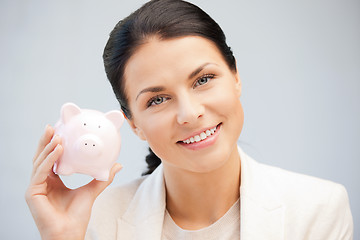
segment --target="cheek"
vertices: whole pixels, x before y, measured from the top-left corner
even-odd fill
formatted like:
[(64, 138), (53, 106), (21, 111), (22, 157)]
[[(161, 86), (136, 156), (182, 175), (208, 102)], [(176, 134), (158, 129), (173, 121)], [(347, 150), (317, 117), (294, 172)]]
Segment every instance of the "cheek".
[(238, 93), (234, 87), (234, 85), (227, 85), (220, 89), (220, 88), (211, 95), (211, 101), (208, 106), (212, 109), (213, 112), (219, 116), (222, 116), (223, 121), (225, 121), (226, 125), (226, 129), (228, 129), (234, 134), (234, 138), (238, 138), (241, 132), (243, 126), (244, 118), (244, 114), (242, 106), (239, 97)]
[(211, 106), (222, 113), (227, 116), (231, 116), (234, 114), (239, 115), (237, 114), (241, 114), (242, 110), (241, 105), (238, 94), (235, 90), (233, 86), (234, 85), (225, 85), (224, 87), (218, 88), (210, 94), (211, 96), (209, 99), (209, 105)]
[(166, 123), (166, 122), (161, 119), (148, 118), (146, 121), (147, 121), (147, 123), (145, 127), (143, 127), (143, 130), (147, 140), (150, 142), (154, 141), (157, 138), (161, 138), (164, 134), (167, 131), (164, 131), (164, 130)]
[(156, 152), (160, 152), (162, 151), (157, 151), (157, 149), (161, 149), (165, 147), (166, 147), (166, 143), (169, 143), (169, 139), (171, 139), (171, 122), (169, 118), (169, 114), (155, 114), (151, 115), (151, 114), (143, 118), (147, 120), (142, 124), (142, 129), (148, 143), (151, 148)]

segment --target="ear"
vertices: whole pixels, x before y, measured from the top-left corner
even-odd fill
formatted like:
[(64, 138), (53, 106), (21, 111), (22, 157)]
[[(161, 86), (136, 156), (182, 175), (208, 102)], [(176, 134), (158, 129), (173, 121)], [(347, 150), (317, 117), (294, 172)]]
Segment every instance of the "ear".
[(117, 129), (121, 129), (120, 128), (122, 125), (124, 121), (124, 117), (122, 113), (120, 111), (114, 110), (112, 111), (108, 111), (110, 112), (105, 113), (105, 117), (113, 123)]
[(239, 98), (241, 96), (242, 86), (240, 77), (238, 72), (236, 72), (235, 79), (236, 83), (235, 88), (238, 95)]
[(233, 72), (235, 79), (235, 87), (238, 97), (242, 96), (241, 95), (242, 86), (241, 81), (239, 74), (239, 73), (238, 69), (237, 64), (235, 59), (236, 69), (237, 70)]
[(61, 119), (63, 123), (67, 123), (70, 119), (77, 115), (81, 113), (81, 110), (76, 104), (72, 103), (66, 103), (62, 106), (61, 111)]
[(128, 123), (135, 134), (142, 140), (146, 141), (146, 139), (145, 135), (141, 129), (142, 128), (138, 128), (133, 119), (130, 119), (126, 118)]

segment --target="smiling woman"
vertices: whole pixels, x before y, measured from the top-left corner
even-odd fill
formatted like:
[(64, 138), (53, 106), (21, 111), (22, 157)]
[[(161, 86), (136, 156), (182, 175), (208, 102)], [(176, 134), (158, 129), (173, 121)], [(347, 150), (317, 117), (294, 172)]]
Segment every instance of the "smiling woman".
[(94, 181), (82, 188), (72, 191), (65, 190), (61, 182), (51, 171), (51, 167), (62, 152), (61, 140), (53, 135), (53, 130), (48, 126), (34, 161), (34, 174), (27, 195), (27, 200), (43, 239), (77, 239), (81, 238), (96, 239), (220, 239), (352, 239), (353, 223), (346, 191), (343, 186), (332, 182), (287, 171), (258, 163), (243, 152), (236, 144), (243, 127), (244, 114), (240, 100), (242, 88), (234, 57), (221, 29), (212, 18), (195, 5), (179, 0), (152, 0), (117, 24), (111, 33), (103, 54), (106, 73), (129, 124), (136, 135), (150, 145), (150, 155), (146, 158), (149, 165), (147, 175), (128, 184), (107, 191), (93, 204), (96, 198), (111, 182), (116, 171), (121, 170), (116, 164), (113, 168), (110, 181), (103, 183)]

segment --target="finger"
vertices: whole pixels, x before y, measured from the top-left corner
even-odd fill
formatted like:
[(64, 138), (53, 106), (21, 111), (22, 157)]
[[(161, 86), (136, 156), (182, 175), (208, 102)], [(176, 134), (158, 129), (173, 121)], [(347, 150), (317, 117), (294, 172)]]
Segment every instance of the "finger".
[(40, 165), (46, 158), (54, 149), (58, 144), (61, 144), (61, 139), (59, 136), (55, 135), (52, 139), (46, 146), (35, 161), (34, 162), (33, 171), (37, 171), (36, 170)]
[(59, 189), (68, 189), (64, 183), (62, 181), (59, 175), (55, 173), (52, 171), (50, 171), (47, 177), (47, 182), (52, 186)]
[(115, 163), (111, 169), (110, 172), (108, 181), (100, 181), (95, 179), (93, 180), (88, 184), (82, 187), (91, 192), (94, 198), (94, 199), (108, 186), (112, 183), (115, 176), (122, 168), (122, 165), (118, 163)]
[(44, 159), (36, 170), (34, 174), (34, 176), (32, 180), (34, 184), (38, 184), (43, 183), (52, 172), (52, 168), (54, 164), (58, 159), (61, 155), (63, 151), (63, 147), (59, 144), (57, 144), (55, 148), (49, 153), (45, 159)]
[(37, 149), (33, 159), (33, 162), (35, 162), (35, 161), (46, 146), (50, 141), (52, 138), (54, 133), (54, 129), (49, 125), (46, 125), (44, 132), (39, 141)]

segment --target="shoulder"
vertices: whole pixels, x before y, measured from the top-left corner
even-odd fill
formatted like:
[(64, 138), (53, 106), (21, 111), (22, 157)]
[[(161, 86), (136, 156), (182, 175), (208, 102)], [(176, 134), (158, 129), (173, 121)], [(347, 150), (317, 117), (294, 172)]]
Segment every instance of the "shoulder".
[(86, 239), (96, 239), (99, 234), (105, 239), (115, 239), (116, 230), (117, 226), (117, 221), (124, 213), (127, 209), (134, 196), (142, 182), (148, 177), (144, 176), (136, 179), (128, 183), (106, 189), (96, 200), (93, 207), (90, 220)]
[(343, 185), (327, 180), (307, 175), (286, 170), (280, 168), (259, 163), (256, 163), (259, 171), (265, 175), (267, 180), (271, 184), (273, 188), (283, 201), (291, 203), (292, 202), (300, 200), (302, 203), (321, 204), (327, 203), (331, 204), (331, 200), (338, 198), (343, 198), (347, 197), (347, 193)]
[(295, 232), (302, 231), (298, 234), (307, 234), (311, 235), (315, 238), (323, 238), (325, 235), (327, 239), (334, 239), (340, 237), (340, 239), (352, 239), (353, 223), (348, 196), (346, 189), (343, 185), (327, 180), (315, 177), (293, 172), (276, 167), (270, 166), (253, 161), (254, 175), (262, 175), (267, 182), (266, 184), (283, 205), (286, 228), (291, 232)]
[(99, 196), (94, 205), (89, 224), (86, 239), (116, 239), (117, 231), (121, 228), (122, 234), (133, 232), (133, 228), (147, 219), (156, 215), (162, 214), (161, 220), (165, 209), (165, 188), (163, 176), (162, 165), (159, 165), (153, 173), (139, 178), (126, 184), (119, 186), (110, 188), (105, 191)]

